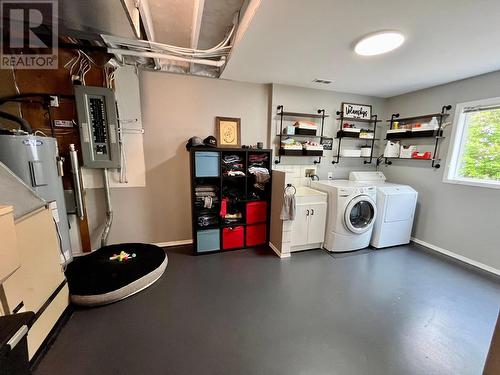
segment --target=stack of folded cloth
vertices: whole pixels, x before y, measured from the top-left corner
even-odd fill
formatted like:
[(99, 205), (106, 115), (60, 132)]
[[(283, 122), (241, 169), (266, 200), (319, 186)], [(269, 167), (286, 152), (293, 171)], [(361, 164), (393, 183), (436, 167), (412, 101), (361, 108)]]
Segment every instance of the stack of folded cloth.
[(260, 190), (265, 190), (265, 184), (270, 180), (270, 176), (269, 171), (267, 168), (259, 167), (250, 167), (248, 171), (251, 174), (255, 176), (255, 181), (254, 187)]
[(250, 154), (249, 157), (249, 168), (252, 167), (263, 167), (267, 166), (267, 163), (269, 158), (267, 153), (264, 153), (260, 154)]
[(223, 165), (222, 163), (223, 176), (245, 176), (244, 169), (243, 161), (241, 156), (235, 155), (225, 155), (222, 159)]
[(199, 213), (197, 221), (199, 227), (205, 227), (218, 225), (218, 219), (217, 214), (212, 212), (206, 211)]
[(200, 185), (195, 188), (195, 206), (198, 208), (203, 208), (210, 209), (218, 202), (217, 187), (212, 185)]
[(301, 143), (292, 138), (286, 138), (288, 139), (283, 140), (281, 144), (281, 148), (288, 150), (302, 150), (303, 148)]
[(320, 144), (316, 142), (311, 141), (307, 141), (303, 143), (303, 148), (306, 150), (319, 151), (323, 151), (323, 146)]

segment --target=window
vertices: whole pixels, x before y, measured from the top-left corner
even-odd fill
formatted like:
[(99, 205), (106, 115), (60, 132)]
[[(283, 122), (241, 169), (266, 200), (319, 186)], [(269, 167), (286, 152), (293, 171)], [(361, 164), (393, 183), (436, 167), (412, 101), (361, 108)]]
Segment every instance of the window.
[(448, 161), (444, 177), (445, 182), (495, 188), (500, 189), (500, 98), (493, 98), (478, 101), (458, 104), (456, 109), (454, 123), (448, 155)]

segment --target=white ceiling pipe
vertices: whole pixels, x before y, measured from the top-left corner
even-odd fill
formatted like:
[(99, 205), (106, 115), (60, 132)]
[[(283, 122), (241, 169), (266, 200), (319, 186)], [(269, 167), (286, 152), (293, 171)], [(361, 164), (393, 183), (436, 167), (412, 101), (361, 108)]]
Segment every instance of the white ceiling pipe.
[(186, 58), (165, 54), (161, 53), (149, 52), (142, 52), (123, 49), (109, 48), (108, 53), (121, 55), (124, 56), (133, 56), (150, 58), (165, 59), (173, 61), (192, 63), (209, 66), (222, 67), (226, 62), (224, 58), (220, 60), (212, 60), (196, 59)]

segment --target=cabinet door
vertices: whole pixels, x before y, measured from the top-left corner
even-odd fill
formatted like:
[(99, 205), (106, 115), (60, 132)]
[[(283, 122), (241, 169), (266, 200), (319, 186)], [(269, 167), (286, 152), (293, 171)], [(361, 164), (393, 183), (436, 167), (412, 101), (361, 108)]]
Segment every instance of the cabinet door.
[(327, 203), (319, 203), (317, 204), (310, 204), (308, 208), (309, 208), (310, 212), (309, 220), (308, 237), (308, 243), (311, 244), (316, 243), (320, 243), (324, 242), (325, 230), (326, 223)]
[(296, 205), (297, 210), (295, 220), (293, 221), (292, 232), (292, 237), (291, 246), (297, 246), (304, 245), (308, 243), (308, 221), (310, 212), (309, 205), (301, 205)]

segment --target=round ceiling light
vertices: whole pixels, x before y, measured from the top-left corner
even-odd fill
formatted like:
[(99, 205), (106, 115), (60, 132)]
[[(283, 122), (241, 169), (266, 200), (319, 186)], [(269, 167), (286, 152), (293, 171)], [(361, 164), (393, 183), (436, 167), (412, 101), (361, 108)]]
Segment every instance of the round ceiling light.
[(405, 39), (404, 35), (401, 32), (389, 30), (381, 31), (367, 35), (357, 42), (353, 50), (358, 54), (364, 56), (372, 56), (381, 54), (389, 52), (399, 47), (404, 43)]

